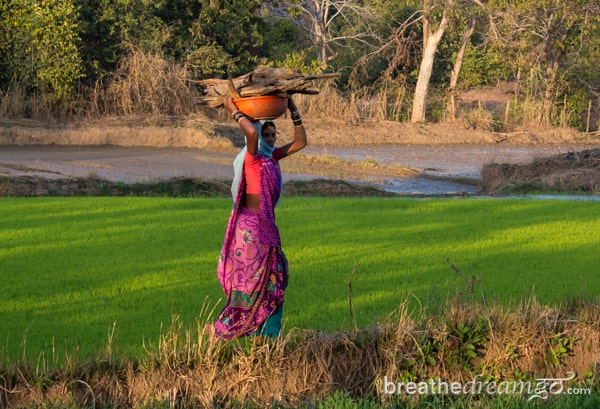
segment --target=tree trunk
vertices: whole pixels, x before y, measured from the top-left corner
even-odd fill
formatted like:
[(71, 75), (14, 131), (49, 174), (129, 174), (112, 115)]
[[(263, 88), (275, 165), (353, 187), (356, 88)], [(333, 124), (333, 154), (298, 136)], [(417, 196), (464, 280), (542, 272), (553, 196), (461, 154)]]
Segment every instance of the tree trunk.
[(325, 67), (328, 62), (329, 58), (328, 57), (326, 28), (320, 23), (315, 24), (314, 28), (315, 32), (315, 37), (316, 41), (315, 42), (318, 61), (319, 59)]
[[(539, 125), (548, 125), (550, 121), (550, 115), (555, 107), (554, 101), (557, 85), (558, 72), (563, 55), (563, 52), (557, 47), (553, 47), (552, 43), (548, 41), (544, 48), (546, 55), (546, 89), (542, 103), (542, 108), (540, 112)], [(572, 29), (569, 27), (558, 43), (560, 44), (566, 42), (567, 33)]]
[(444, 10), (441, 22), (438, 28), (433, 33), (431, 30), (431, 24), (429, 20), (430, 16), (427, 14), (423, 15), (424, 23), (423, 41), (424, 46), (421, 64), (419, 70), (419, 74), (413, 99), (413, 104), (411, 122), (423, 122), (426, 118), (426, 105), (430, 79), (432, 74), (436, 51), (440, 41), (449, 22), (448, 11)]
[(448, 107), (447, 105), (448, 119), (452, 122), (455, 120), (457, 111), (455, 98), (456, 96), (456, 88), (466, 50), (469, 40), (475, 29), (475, 17), (470, 17), (469, 24), (462, 38), (461, 43), (452, 72), (450, 82)]

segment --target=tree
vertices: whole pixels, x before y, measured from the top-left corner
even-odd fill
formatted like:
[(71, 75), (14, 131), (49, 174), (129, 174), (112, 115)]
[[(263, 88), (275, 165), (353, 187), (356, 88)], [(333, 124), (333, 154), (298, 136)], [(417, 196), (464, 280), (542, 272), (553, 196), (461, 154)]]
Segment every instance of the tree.
[(455, 100), (455, 92), (462, 66), (464, 55), (470, 39), (475, 29), (476, 19), (476, 13), (471, 10), (473, 6), (484, 7), (483, 3), (479, 0), (456, 1), (452, 0), (423, 0), (423, 5), (421, 18), (422, 24), (423, 45), (421, 62), (413, 99), (411, 122), (421, 122), (426, 120), (427, 98), (436, 55), (440, 42), (451, 22), (452, 13), (456, 14), (455, 19), (468, 19), (452, 69), (449, 86), (449, 100), (447, 108), (452, 121), (456, 113)]
[(196, 0), (200, 7), (198, 13), (190, 25), (182, 25), (191, 35), (188, 41), (183, 43), (182, 55), (195, 77), (202, 78), (210, 76), (222, 75), (229, 71), (234, 75), (246, 72), (254, 68), (258, 59), (257, 52), (262, 42), (262, 36), (258, 29), (258, 22), (257, 11), (261, 2), (257, 0)]
[(516, 56), (516, 62), (520, 68), (529, 70), (532, 77), (541, 78), (541, 97), (543, 105), (538, 119), (540, 124), (546, 125), (550, 123), (552, 110), (556, 107), (556, 99), (566, 88), (566, 84), (561, 85), (561, 74), (568, 70), (567, 63), (569, 59), (578, 58), (578, 54), (591, 39), (590, 34), (599, 28), (600, 4), (595, 0), (538, 0), (534, 2), (523, 0), (508, 2), (504, 0), (491, 0), (490, 4), (494, 9), (494, 23), (497, 29), (497, 40), (506, 46), (510, 53)]
[[(436, 0), (424, 0), (422, 12), (423, 40), (423, 46), (422, 57), (417, 81), (414, 94), (411, 118), (411, 122), (421, 122), (426, 120), (426, 105), (429, 88), (430, 79), (432, 74), (436, 51), (444, 33), (450, 21), (449, 14), (450, 8), (453, 4), (453, 0), (443, 0), (436, 3)], [(433, 28), (435, 24), (435, 14), (437, 8), (441, 8), (441, 17), (435, 29)]]
[(370, 27), (370, 23), (375, 17), (371, 9), (353, 0), (276, 0), (266, 2), (269, 9), (273, 15), (290, 19), (308, 35), (315, 49), (316, 57), (322, 64), (324, 69), (337, 55), (336, 48), (352, 41), (366, 42), (373, 34)]
[(25, 0), (11, 0), (3, 5), (2, 18), (5, 29), (2, 34), (1, 55), (8, 60), (4, 62), (9, 72), (5, 76), (20, 83), (28, 88), (50, 96), (55, 103), (68, 102), (75, 92), (76, 83), (82, 76), (82, 61), (79, 52), (79, 42), (77, 18), (77, 10), (69, 0), (47, 0), (40, 2), (33, 2)]
[(149, 0), (74, 0), (79, 9), (80, 21), (79, 31), (82, 42), (81, 53), (84, 60), (86, 74), (90, 82), (94, 82), (100, 76), (110, 73), (115, 70), (119, 61), (129, 50), (132, 46), (149, 53), (160, 53), (168, 37), (168, 33), (162, 20), (156, 16), (156, 7), (162, 3)]
[[(376, 57), (383, 58), (388, 63), (383, 75), (390, 78), (399, 67), (405, 72), (412, 70), (417, 71), (417, 80), (413, 97), (413, 106), (411, 120), (414, 122), (425, 121), (426, 117), (427, 99), (432, 78), (434, 74), (434, 65), (442, 38), (450, 25), (451, 21), (455, 21), (457, 27), (465, 26), (450, 77), (450, 97), (448, 105), (448, 110), (453, 118), (455, 110), (453, 97), (457, 84), (465, 52), (471, 36), (474, 31), (476, 11), (471, 9), (473, 5), (481, 6), (480, 0), (465, 0), (461, 1), (447, 0), (438, 1), (432, 0), (425, 0), (420, 4), (421, 8), (408, 5), (392, 14), (396, 20), (395, 26), (389, 30), (387, 37), (373, 53), (364, 56), (360, 61), (359, 67)], [(397, 3), (386, 1), (378, 1), (378, 8), (386, 8)], [(437, 70), (437, 76), (445, 77), (447, 70), (443, 68)], [(420, 58), (420, 63), (417, 67), (413, 67), (414, 62)], [(454, 47), (446, 47), (446, 52)], [(453, 40), (446, 42), (453, 45)], [(421, 40), (417, 39), (420, 34)]]
[[(486, 10), (486, 4), (479, 0), (472, 0), (462, 4), (458, 8), (458, 20), (466, 20), (458, 51), (457, 51), (450, 78), (447, 108), (448, 118), (451, 122), (455, 120), (457, 112), (456, 103), (456, 95), (458, 82), (462, 68), (465, 55), (473, 34), (477, 25), (483, 25), (482, 23), (486, 21), (486, 17), (481, 12)], [(478, 7), (471, 7), (474, 5)]]

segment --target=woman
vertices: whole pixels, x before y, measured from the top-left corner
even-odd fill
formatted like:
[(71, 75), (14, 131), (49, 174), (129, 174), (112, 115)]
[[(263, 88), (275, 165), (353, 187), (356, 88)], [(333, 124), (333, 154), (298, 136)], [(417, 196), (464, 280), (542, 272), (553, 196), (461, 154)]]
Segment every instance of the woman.
[(282, 182), (278, 161), (304, 148), (307, 144), (307, 135), (295, 102), (289, 96), (288, 107), (294, 126), (294, 141), (276, 148), (276, 127), (272, 121), (253, 121), (240, 112), (231, 98), (225, 100), (224, 106), (237, 122), (246, 137), (246, 145), (234, 161), (235, 176), (232, 185), (234, 204), (227, 228), (218, 266), (218, 278), (227, 298), (227, 303), (210, 329), (210, 333), (222, 339), (231, 339), (253, 334), (272, 337), (280, 334), (282, 307), (288, 276), (287, 261), (281, 247), (279, 231), (275, 221), (274, 208), (280, 197)]

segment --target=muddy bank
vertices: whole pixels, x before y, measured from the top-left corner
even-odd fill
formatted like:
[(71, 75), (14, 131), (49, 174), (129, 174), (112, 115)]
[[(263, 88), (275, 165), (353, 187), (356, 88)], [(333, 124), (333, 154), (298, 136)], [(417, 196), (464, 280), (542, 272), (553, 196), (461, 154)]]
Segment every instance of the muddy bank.
[[(133, 196), (150, 197), (154, 196), (169, 197), (230, 197), (230, 181), (205, 180), (197, 178), (187, 178), (183, 177), (164, 179), (152, 182), (121, 183), (90, 177), (83, 177), (50, 179), (33, 176), (0, 176), (0, 197), (73, 196)], [(396, 195), (369, 185), (350, 183), (340, 180), (317, 179), (305, 181), (289, 181), (284, 184), (285, 195), (332, 197), (388, 197)]]
[(43, 124), (32, 121), (8, 122), (0, 123), (0, 145), (15, 146), (47, 145), (64, 146), (105, 146), (109, 145), (128, 147), (164, 147), (223, 148), (231, 145), (226, 138), (222, 138), (211, 122), (206, 119), (194, 119), (169, 121), (165, 119), (150, 120), (141, 118), (124, 121), (107, 118), (103, 121), (96, 121), (68, 124)]

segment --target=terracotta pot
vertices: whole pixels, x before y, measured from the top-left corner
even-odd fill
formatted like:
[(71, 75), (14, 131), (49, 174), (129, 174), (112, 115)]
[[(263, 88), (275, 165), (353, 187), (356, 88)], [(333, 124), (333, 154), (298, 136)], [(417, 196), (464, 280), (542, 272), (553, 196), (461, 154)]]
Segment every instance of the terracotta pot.
[(233, 100), (240, 111), (252, 119), (256, 120), (271, 119), (275, 119), (286, 112), (288, 105), (288, 98), (279, 96), (269, 95), (264, 96), (246, 97)]

